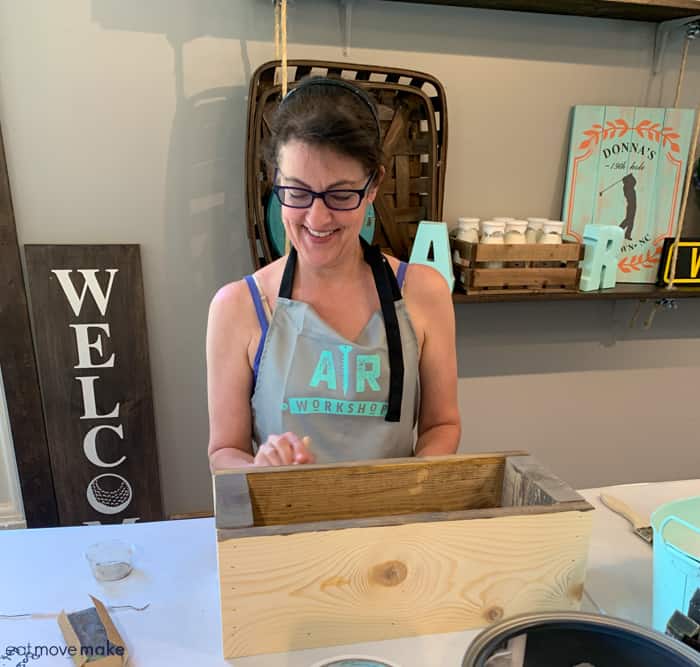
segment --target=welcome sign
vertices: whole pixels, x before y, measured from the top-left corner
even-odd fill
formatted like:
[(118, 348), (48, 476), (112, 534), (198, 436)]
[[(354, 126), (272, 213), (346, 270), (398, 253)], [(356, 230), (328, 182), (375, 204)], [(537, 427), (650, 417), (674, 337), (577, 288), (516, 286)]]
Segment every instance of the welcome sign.
[(40, 381), (60, 524), (133, 522), (162, 519), (162, 513), (140, 256), (138, 245), (26, 245), (25, 250)]
[(586, 224), (619, 225), (624, 232), (617, 277), (618, 282), (651, 283), (656, 281), (664, 237), (675, 235), (685, 180), (689, 149), (695, 116), (694, 110), (601, 106), (575, 106), (573, 113), (572, 130), (562, 219), (566, 222), (566, 235), (581, 243)]

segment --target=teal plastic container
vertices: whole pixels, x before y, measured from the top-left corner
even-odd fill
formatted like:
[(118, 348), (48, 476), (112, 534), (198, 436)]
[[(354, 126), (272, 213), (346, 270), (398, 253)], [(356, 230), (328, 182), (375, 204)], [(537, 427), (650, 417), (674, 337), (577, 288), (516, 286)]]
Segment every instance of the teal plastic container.
[(691, 598), (700, 586), (700, 496), (667, 503), (652, 513), (651, 522), (654, 534), (653, 543), (653, 628), (660, 632), (665, 632), (668, 621), (676, 610), (687, 613)]

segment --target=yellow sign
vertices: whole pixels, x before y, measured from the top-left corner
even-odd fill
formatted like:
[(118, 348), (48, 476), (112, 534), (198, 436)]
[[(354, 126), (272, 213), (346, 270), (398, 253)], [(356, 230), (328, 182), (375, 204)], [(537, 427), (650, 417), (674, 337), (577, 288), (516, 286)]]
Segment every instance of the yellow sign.
[[(682, 241), (678, 243), (676, 274), (673, 280), (674, 284), (692, 284), (700, 286), (700, 241)], [(664, 248), (665, 259), (664, 264), (663, 280), (667, 284), (671, 283), (671, 271), (673, 256), (673, 249), (676, 244), (669, 244), (668, 249)]]

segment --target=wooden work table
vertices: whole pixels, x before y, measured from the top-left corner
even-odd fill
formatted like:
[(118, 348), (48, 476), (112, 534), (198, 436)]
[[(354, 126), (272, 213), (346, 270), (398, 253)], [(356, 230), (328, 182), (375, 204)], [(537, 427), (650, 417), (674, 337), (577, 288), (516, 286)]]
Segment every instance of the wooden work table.
[[(127, 645), (133, 667), (219, 666), (252, 667), (309, 667), (321, 659), (350, 654), (388, 659), (401, 667), (460, 667), (463, 654), (478, 631), (430, 635), (359, 645), (318, 649), (237, 659), (227, 662), (221, 658), (219, 601), (214, 522), (212, 518), (127, 525), (0, 531), (0, 614), (73, 611), (91, 606), (88, 593), (111, 605), (150, 605), (146, 611), (118, 610), (111, 613)], [(599, 497), (601, 490), (620, 497), (645, 516), (662, 503), (683, 497), (700, 495), (700, 479), (584, 490), (580, 492), (596, 507), (591, 544), (586, 590), (603, 612), (647, 625), (651, 624), (652, 548), (633, 535), (625, 521), (601, 505)], [(86, 547), (99, 540), (119, 538), (136, 544), (135, 571), (122, 582), (99, 584), (94, 580), (84, 556)], [(2, 660), (8, 646), (65, 645), (55, 619), (0, 620), (0, 666), (14, 667), (18, 661)], [(25, 663), (33, 667), (67, 666), (71, 664), (66, 657), (42, 657)], [(594, 606), (587, 601), (583, 609), (593, 612)]]

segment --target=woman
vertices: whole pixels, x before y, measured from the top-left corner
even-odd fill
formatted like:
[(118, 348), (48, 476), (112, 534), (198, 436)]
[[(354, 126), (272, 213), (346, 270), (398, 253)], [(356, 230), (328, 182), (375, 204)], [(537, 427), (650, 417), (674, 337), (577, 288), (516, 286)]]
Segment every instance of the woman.
[(449, 454), (456, 452), (460, 435), (457, 390), (454, 312), (449, 289), (440, 273), (424, 265), (409, 265), (382, 254), (359, 238), (367, 207), (373, 202), (384, 173), (381, 158), (379, 121), (375, 107), (364, 91), (340, 79), (312, 78), (292, 90), (281, 103), (273, 119), (266, 159), (275, 168), (273, 193), (281, 203), (283, 223), (292, 247), (290, 253), (242, 280), (222, 287), (211, 302), (208, 325), (207, 350), (210, 430), (209, 459), (212, 470), (254, 465), (279, 465)]

